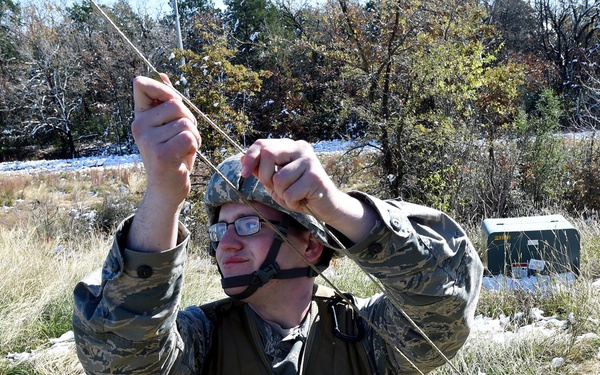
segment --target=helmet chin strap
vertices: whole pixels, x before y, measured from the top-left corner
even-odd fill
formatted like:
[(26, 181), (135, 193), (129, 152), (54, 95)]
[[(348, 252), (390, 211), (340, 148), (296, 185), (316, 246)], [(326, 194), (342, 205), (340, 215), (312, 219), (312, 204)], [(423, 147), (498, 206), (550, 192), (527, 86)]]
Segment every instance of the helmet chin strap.
[[(222, 277), (221, 282), (223, 289), (245, 286), (247, 286), (245, 290), (237, 294), (229, 295), (232, 298), (242, 300), (249, 297), (272, 279), (287, 279), (305, 277), (316, 277), (318, 274), (310, 267), (297, 268), (281, 270), (275, 260), (283, 243), (283, 239), (276, 233), (265, 259), (259, 269), (249, 274), (228, 277), (224, 277), (219, 266), (219, 271)], [(289, 225), (289, 217), (284, 215), (277, 229), (287, 237)]]

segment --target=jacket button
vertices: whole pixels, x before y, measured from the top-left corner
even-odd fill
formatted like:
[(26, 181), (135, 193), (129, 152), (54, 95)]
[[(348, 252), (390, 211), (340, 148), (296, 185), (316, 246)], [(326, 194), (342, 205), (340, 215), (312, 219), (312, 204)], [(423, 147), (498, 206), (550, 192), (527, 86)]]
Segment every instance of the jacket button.
[(143, 266), (138, 267), (137, 271), (137, 275), (141, 278), (145, 279), (151, 277), (153, 273), (153, 271), (151, 267), (145, 265), (141, 265)]

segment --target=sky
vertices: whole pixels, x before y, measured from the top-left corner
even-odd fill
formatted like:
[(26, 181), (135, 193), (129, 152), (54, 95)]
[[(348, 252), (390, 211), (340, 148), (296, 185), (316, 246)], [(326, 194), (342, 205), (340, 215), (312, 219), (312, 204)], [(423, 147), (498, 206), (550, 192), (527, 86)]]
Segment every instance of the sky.
[[(130, 4), (133, 9), (137, 10), (141, 13), (147, 13), (155, 16), (170, 12), (169, 2), (172, 0), (125, 0)], [(76, 2), (81, 2), (81, 0), (22, 0), (22, 3), (42, 3), (47, 2), (59, 5), (69, 6)], [(94, 0), (100, 5), (105, 5), (110, 6), (116, 2), (116, 0)], [(224, 5), (223, 0), (213, 0), (215, 7), (223, 9)]]
[[(126, 0), (129, 2), (133, 9), (147, 10), (149, 14), (159, 14), (171, 11), (169, 6), (170, 0)], [(113, 4), (117, 0), (96, 0), (97, 3), (103, 5), (109, 5)], [(215, 7), (223, 9), (224, 5), (223, 0), (213, 0)]]

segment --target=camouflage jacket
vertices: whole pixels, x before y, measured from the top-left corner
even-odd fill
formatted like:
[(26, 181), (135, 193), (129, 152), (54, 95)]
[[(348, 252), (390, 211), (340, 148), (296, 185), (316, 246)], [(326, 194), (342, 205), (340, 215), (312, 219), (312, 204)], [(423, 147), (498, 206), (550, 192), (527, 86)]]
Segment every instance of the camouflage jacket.
[[(360, 193), (352, 193), (355, 197), (364, 200), (378, 211), (380, 218), (366, 239), (345, 250), (345, 254), (381, 281), (387, 293), (358, 300), (358, 306), (373, 324), (380, 328), (403, 354), (386, 344), (380, 336), (368, 328), (363, 343), (376, 374), (410, 374), (417, 373), (404, 357), (408, 358), (425, 373), (443, 364), (444, 360), (413, 328), (393, 304), (400, 306), (422, 329), (429, 338), (451, 359), (468, 337), (480, 290), (483, 268), (475, 249), (459, 225), (439, 211), (397, 200), (382, 200)], [(159, 253), (142, 253), (123, 248), (129, 224), (128, 220), (121, 225), (102, 269), (89, 275), (77, 284), (74, 291), (75, 306), (73, 321), (78, 357), (88, 374), (201, 374), (205, 357), (211, 352), (212, 324), (200, 307), (189, 307), (179, 312), (179, 303), (189, 234), (181, 224), (177, 248)], [(263, 321), (261, 326), (265, 351), (273, 361), (273, 374), (293, 374), (286, 362), (298, 360), (290, 348), (282, 350), (283, 335)], [(297, 341), (307, 329), (300, 326)]]

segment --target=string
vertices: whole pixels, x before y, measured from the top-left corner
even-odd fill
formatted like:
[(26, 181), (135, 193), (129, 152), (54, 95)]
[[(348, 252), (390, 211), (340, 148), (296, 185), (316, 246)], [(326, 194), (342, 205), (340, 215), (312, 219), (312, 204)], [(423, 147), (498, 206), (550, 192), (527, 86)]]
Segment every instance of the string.
[[(335, 293), (347, 303), (385, 342), (405, 359), (419, 374), (424, 375), (422, 371), (389, 339), (387, 335), (372, 323), (348, 297), (336, 286), (294, 245), (241, 193), (218, 169), (215, 165), (198, 150), (196, 155), (217, 174), (238, 194), (245, 204), (253, 209), (261, 219), (265, 220), (265, 224), (267, 225), (300, 255), (309, 266), (333, 289)], [(94, 6), (145, 63), (151, 71), (151, 77), (156, 80), (164, 84), (168, 85), (151, 63), (110, 18), (94, 0), (90, 0)], [(184, 103), (224, 137), (229, 143), (242, 153), (246, 153), (244, 149), (185, 96), (173, 87), (169, 85), (182, 99)], [(459, 371), (450, 361), (447, 357), (403, 309), (392, 299), (388, 299), (392, 304), (404, 317), (411, 325), (437, 352), (456, 373), (460, 375)], [(360, 268), (372, 282), (380, 292), (385, 293), (385, 290), (377, 279), (358, 264)], [(346, 249), (339, 239), (328, 229), (326, 225), (321, 224), (325, 231), (337, 244), (342, 249)], [(314, 217), (318, 220), (316, 216), (304, 201), (302, 203), (303, 207)]]
[(418, 367), (399, 349), (396, 346), (387, 336), (366, 317), (354, 303), (331, 281), (293, 244), (289, 240), (284, 234), (280, 232), (278, 228), (268, 220), (256, 206), (243, 195), (231, 181), (224, 175), (222, 173), (209, 159), (205, 157), (202, 153), (198, 152), (199, 157), (212, 169), (232, 188), (245, 204), (252, 208), (259, 217), (264, 220), (265, 224), (269, 226), (272, 230), (298, 253), (309, 266), (312, 269), (332, 288), (336, 294), (342, 298), (364, 321), (370, 327), (392, 348), (404, 358), (419, 374), (424, 375)]
[[(111, 25), (144, 62), (151, 71), (150, 77), (165, 84), (167, 84), (154, 66), (130, 40), (101, 8), (94, 0), (90, 1), (96, 8)], [(232, 145), (237, 148), (240, 152), (244, 152), (244, 149), (240, 146), (224, 131), (216, 124), (193, 103), (184, 95), (172, 86), (168, 86), (180, 96), (185, 104), (195, 112), (213, 128), (223, 136)]]

